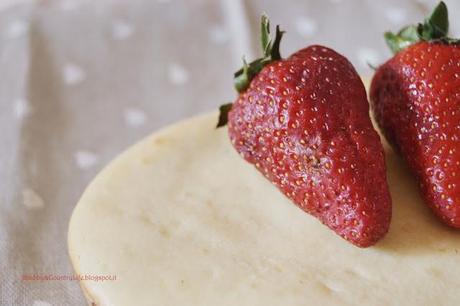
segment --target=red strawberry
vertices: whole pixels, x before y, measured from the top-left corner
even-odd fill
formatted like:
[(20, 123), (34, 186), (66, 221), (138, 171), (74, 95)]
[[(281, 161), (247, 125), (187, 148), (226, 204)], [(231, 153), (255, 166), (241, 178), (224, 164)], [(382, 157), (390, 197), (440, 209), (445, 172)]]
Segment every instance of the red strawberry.
[(422, 196), (427, 204), (444, 223), (460, 229), (460, 81), (460, 47), (457, 41), (446, 37), (448, 30), (447, 8), (442, 1), (423, 25), (407, 27), (396, 35), (389, 32), (385, 35), (390, 46), (397, 54), (378, 69), (373, 79), (371, 87), (371, 99), (376, 118), (389, 141), (403, 157), (418, 180)]
[(282, 33), (277, 26), (275, 42), (271, 43), (268, 37), (268, 21), (262, 17), (262, 38), (264, 57), (251, 63), (236, 73), (236, 86), (240, 95), (232, 106), (227, 105), (222, 108), (220, 125), (224, 124), (228, 110), (229, 136), (236, 150), (298, 206), (318, 219), (348, 241), (360, 247), (367, 247), (374, 244), (385, 235), (388, 230), (391, 217), (391, 200), (386, 180), (384, 153), (378, 134), (374, 131), (369, 116), (369, 108), (363, 83), (353, 67), (347, 59), (329, 48), (318, 46), (311, 46), (295, 53), (286, 59), (281, 59), (278, 49)]

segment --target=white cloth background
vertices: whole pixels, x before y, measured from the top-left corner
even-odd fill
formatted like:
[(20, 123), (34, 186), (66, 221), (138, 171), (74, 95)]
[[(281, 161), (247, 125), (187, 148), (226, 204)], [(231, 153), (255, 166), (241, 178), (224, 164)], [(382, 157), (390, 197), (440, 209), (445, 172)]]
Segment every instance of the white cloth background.
[[(253, 0), (249, 1), (233, 0), (207, 1), (203, 0), (63, 1), (54, 0), (26, 1), (2, 0), (0, 4), (0, 305), (84, 305), (85, 301), (76, 281), (22, 281), (22, 274), (73, 274), (67, 253), (66, 237), (68, 221), (75, 203), (90, 180), (106, 163), (132, 143), (162, 126), (201, 112), (215, 109), (222, 103), (233, 99), (232, 74), (240, 65), (243, 52), (249, 59), (258, 53), (259, 13), (266, 11), (274, 24), (280, 24), (286, 32), (282, 46), (282, 55), (313, 43), (325, 44), (346, 55), (362, 74), (371, 74), (366, 62), (377, 65), (390, 56), (380, 34), (387, 29), (397, 30), (403, 24), (418, 21), (433, 8), (436, 1), (306, 0), (299, 1)], [(448, 2), (454, 34), (460, 34), (460, 3), (453, 0)]]

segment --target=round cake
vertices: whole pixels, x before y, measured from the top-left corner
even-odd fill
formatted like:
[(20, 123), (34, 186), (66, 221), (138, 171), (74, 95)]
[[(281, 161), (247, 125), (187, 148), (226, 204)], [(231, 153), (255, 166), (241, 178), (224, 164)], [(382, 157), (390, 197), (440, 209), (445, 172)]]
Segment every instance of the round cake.
[(102, 281), (84, 280), (80, 283), (91, 305), (198, 305), (202, 306), (313, 305), (458, 305), (460, 301), (460, 233), (440, 223), (420, 199), (415, 181), (403, 163), (385, 143), (387, 169), (393, 204), (393, 216), (389, 234), (373, 247), (362, 249), (350, 244), (292, 203), (256, 170), (242, 159), (231, 146), (225, 128), (215, 129), (217, 114), (213, 113), (178, 123), (148, 137), (125, 152), (104, 169), (87, 188), (75, 209), (70, 222), (68, 238), (70, 256), (76, 273), (95, 276), (110, 275), (117, 279)]

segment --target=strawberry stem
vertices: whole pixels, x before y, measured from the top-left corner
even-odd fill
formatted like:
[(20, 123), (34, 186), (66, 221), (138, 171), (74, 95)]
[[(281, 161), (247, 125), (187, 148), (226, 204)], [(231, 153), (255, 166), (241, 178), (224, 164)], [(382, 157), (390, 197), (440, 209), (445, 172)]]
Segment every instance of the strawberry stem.
[[(273, 41), (270, 35), (270, 24), (269, 19), (264, 13), (261, 17), (261, 45), (263, 53), (263, 57), (257, 59), (249, 63), (248, 64), (243, 56), (243, 67), (234, 74), (234, 85), (237, 91), (240, 93), (247, 89), (252, 79), (262, 70), (264, 66), (271, 62), (282, 59), (279, 50), (281, 41), (284, 31), (281, 31), (278, 24), (276, 27), (275, 37)], [(218, 122), (216, 128), (218, 128), (226, 125), (228, 121), (228, 114), (232, 107), (232, 103), (226, 103), (228, 104), (221, 105), (219, 109), (220, 112)]]
[(262, 70), (264, 66), (271, 62), (282, 59), (281, 57), (279, 49), (282, 36), (284, 32), (280, 30), (279, 26), (276, 27), (275, 39), (272, 41), (270, 34), (270, 25), (268, 17), (266, 15), (262, 15), (261, 20), (261, 45), (263, 53), (263, 57), (256, 59), (248, 64), (243, 57), (243, 67), (234, 74), (234, 85), (237, 91), (240, 93), (247, 89), (252, 79)]
[(416, 25), (410, 25), (403, 28), (397, 33), (387, 32), (384, 34), (385, 40), (387, 44), (394, 54), (417, 42), (421, 41), (440, 42), (452, 44), (460, 42), (458, 39), (455, 39), (447, 37), (449, 28), (448, 10), (446, 5), (442, 0), (434, 9), (429, 18), (426, 18), (424, 22)]

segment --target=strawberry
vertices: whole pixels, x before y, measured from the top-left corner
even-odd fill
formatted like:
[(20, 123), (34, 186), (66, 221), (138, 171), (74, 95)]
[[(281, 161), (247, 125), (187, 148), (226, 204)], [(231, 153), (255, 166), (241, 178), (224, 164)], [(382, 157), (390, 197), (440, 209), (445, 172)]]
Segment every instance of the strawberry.
[(265, 56), (248, 64), (235, 74), (235, 86), (239, 93), (235, 103), (222, 106), (219, 127), (228, 122), (228, 131), (232, 144), (244, 159), (253, 165), (284, 194), (303, 210), (316, 217), (339, 235), (359, 247), (367, 247), (374, 244), (385, 235), (388, 230), (391, 217), (391, 200), (386, 180), (384, 153), (378, 134), (374, 130), (369, 117), (369, 107), (363, 83), (350, 62), (343, 56), (328, 48), (321, 46), (311, 46), (297, 52), (285, 59), (280, 58), (279, 47), (282, 33), (277, 26), (275, 40), (270, 41), (268, 18), (262, 16), (262, 45)]
[(387, 43), (396, 55), (378, 68), (372, 81), (370, 97), (375, 116), (387, 139), (402, 156), (418, 181), (421, 193), (426, 203), (443, 222), (451, 226), (460, 228), (460, 81), (460, 48), (459, 41), (446, 37), (448, 30), (448, 17), (447, 8), (442, 1), (435, 9), (430, 17), (422, 25), (406, 27), (397, 34), (385, 33)]

